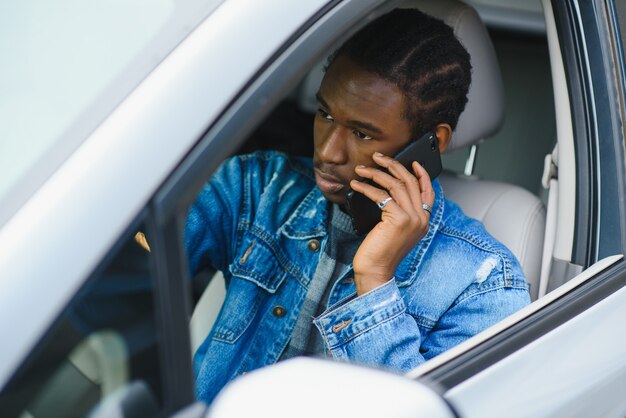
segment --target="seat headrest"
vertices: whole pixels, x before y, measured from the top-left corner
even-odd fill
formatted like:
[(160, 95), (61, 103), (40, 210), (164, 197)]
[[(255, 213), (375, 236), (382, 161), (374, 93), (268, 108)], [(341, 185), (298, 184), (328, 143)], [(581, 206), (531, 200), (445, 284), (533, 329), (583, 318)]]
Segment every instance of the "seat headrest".
[[(401, 8), (415, 8), (440, 19), (453, 28), (455, 34), (470, 54), (472, 67), (472, 79), (468, 95), (468, 102), (455, 130), (448, 151), (465, 147), (479, 142), (495, 133), (500, 127), (503, 121), (505, 101), (503, 84), (499, 67), (493, 46), (487, 30), (478, 14), (471, 6), (456, 0), (405, 0), (397, 5)], [(317, 107), (315, 97), (323, 76), (324, 61), (316, 66), (309, 74), (300, 87), (299, 94), (299, 104), (304, 111), (315, 112)]]

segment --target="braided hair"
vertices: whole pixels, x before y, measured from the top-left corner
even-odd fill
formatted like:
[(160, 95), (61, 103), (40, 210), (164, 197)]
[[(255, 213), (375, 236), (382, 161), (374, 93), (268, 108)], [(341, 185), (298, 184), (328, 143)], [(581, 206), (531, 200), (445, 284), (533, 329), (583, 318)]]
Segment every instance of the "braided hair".
[(442, 21), (414, 9), (396, 9), (373, 21), (348, 40), (328, 59), (328, 68), (338, 56), (347, 57), (364, 70), (373, 73), (394, 84), (403, 92), (407, 105), (403, 117), (409, 121), (414, 139), (441, 123), (447, 123), (454, 129), (467, 102), (467, 95), (471, 79), (471, 67), (469, 54), (454, 35), (453, 30)]

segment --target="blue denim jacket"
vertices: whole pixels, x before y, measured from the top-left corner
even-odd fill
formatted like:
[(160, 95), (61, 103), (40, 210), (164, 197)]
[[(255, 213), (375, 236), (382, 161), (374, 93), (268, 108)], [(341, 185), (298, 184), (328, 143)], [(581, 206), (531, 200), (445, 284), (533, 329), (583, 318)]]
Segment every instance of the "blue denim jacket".
[[(209, 266), (223, 271), (228, 286), (225, 301), (213, 328), (194, 356), (197, 398), (210, 402), (226, 383), (238, 375), (276, 362), (287, 345), (326, 240), (327, 202), (315, 184), (310, 160), (293, 158), (277, 153), (258, 153), (233, 158), (224, 163), (200, 193), (187, 218), (185, 242), (193, 274)], [(327, 310), (314, 320), (333, 358), (383, 367), (399, 372), (406, 372), (499, 321), (529, 303), (529, 296), (522, 269), (512, 253), (487, 233), (481, 223), (465, 216), (457, 206), (444, 198), (439, 181), (433, 183), (436, 195), (428, 232), (397, 268), (394, 280), (357, 298), (351, 272), (335, 282), (330, 293)]]

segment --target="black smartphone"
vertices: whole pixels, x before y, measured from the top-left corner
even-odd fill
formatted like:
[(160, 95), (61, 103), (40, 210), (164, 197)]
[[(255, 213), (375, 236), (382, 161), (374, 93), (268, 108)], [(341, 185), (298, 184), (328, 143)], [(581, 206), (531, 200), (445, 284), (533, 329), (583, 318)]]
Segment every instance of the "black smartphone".
[[(442, 172), (442, 164), (437, 139), (434, 132), (429, 132), (418, 139), (410, 143), (394, 157), (398, 161), (409, 170), (413, 174), (412, 162), (416, 161), (425, 168), (432, 181)], [(381, 219), (381, 211), (377, 204), (361, 193), (350, 190), (347, 195), (347, 208), (348, 212), (351, 217), (353, 226), (358, 234), (367, 234)], [(365, 181), (379, 188), (383, 188), (370, 180)]]

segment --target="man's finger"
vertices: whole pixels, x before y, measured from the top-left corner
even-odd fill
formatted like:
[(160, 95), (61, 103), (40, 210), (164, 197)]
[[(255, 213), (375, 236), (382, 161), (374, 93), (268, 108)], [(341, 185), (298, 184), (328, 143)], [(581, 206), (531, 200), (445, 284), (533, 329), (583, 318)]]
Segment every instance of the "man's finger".
[(421, 202), (428, 204), (431, 208), (434, 204), (435, 194), (430, 177), (426, 169), (416, 162), (413, 162), (412, 167), (414, 171), (418, 181), (421, 192)]
[[(420, 215), (422, 212), (422, 206), (423, 200), (422, 193), (424, 189), (433, 189), (428, 178), (424, 179), (421, 184), (418, 178), (398, 161), (390, 157), (385, 156), (377, 152), (373, 157), (376, 163), (386, 168), (395, 177), (404, 183), (411, 203), (411, 208)], [(432, 202), (430, 204), (432, 207)]]
[[(354, 170), (359, 176), (370, 180), (384, 188), (384, 193), (391, 195), (404, 210), (408, 212), (415, 206), (406, 185), (404, 181), (395, 177), (390, 174), (378, 169), (371, 167), (359, 166)], [(410, 175), (414, 178), (414, 182), (416, 183), (414, 176)]]
[(377, 204), (379, 204), (384, 201), (390, 197), (393, 199), (387, 202), (382, 210), (389, 210), (393, 206), (402, 209), (396, 200), (388, 192), (384, 190), (361, 181), (356, 180), (352, 180), (350, 183), (351, 188), (355, 191), (361, 193)]

